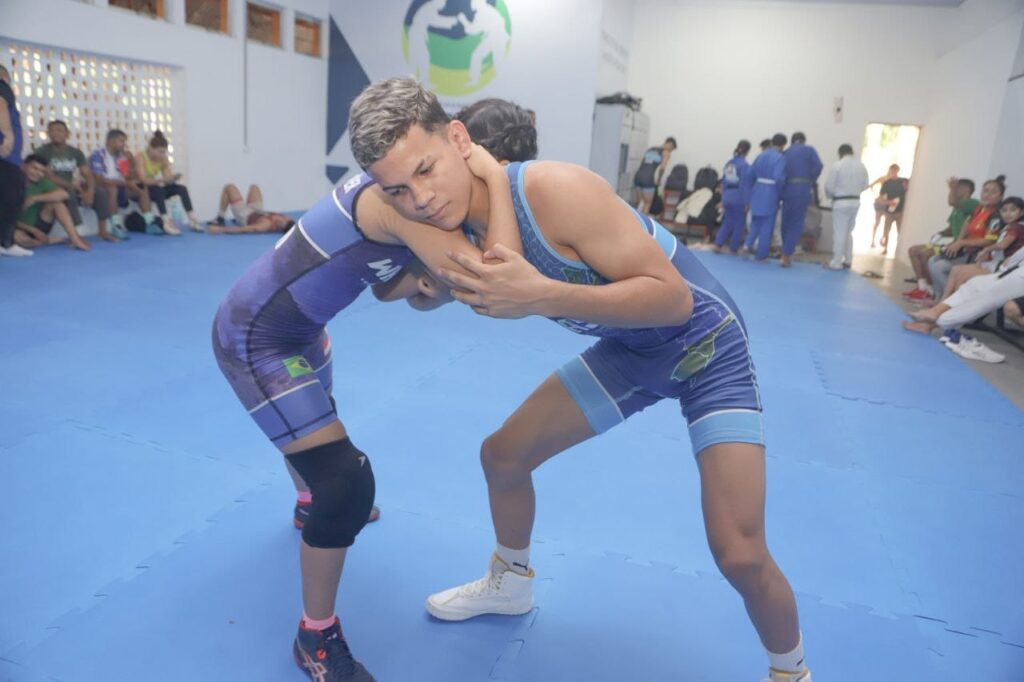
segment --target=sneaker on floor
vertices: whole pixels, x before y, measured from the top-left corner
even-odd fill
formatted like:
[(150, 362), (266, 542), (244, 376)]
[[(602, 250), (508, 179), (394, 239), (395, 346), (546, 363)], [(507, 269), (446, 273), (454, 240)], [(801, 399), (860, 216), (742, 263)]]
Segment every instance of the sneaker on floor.
[(226, 222), (225, 223), (225, 218), (221, 216), (218, 216), (210, 220), (205, 224), (210, 225), (225, 226)]
[(204, 232), (205, 228), (199, 221), (195, 219), (191, 219), (189, 222), (189, 229), (194, 232)]
[[(301, 531), (304, 527), (305, 523), (308, 519), (312, 504), (312, 502), (299, 502), (297, 501), (293, 511), (293, 525)], [(381, 515), (380, 509), (375, 504), (372, 508), (367, 523), (378, 521)]]
[(130, 239), (130, 235), (128, 231), (122, 226), (115, 224), (111, 224), (110, 229), (111, 234), (118, 240), (122, 240), (121, 241)]
[(166, 234), (163, 228), (159, 224), (155, 222), (145, 224), (145, 234), (157, 236)]
[(164, 233), (173, 236), (181, 236), (182, 232), (172, 220), (164, 220), (163, 223), (163, 229)]
[(315, 682), (376, 682), (363, 665), (354, 659), (342, 634), (339, 621), (336, 617), (334, 624), (324, 630), (308, 630), (300, 623), (299, 630), (293, 645), (293, 655), (298, 666)]
[(31, 256), (34, 255), (34, 251), (24, 248), (17, 244), (13, 244), (9, 247), (0, 247), (0, 256), (19, 257)]
[(1005, 361), (1005, 356), (989, 348), (974, 338), (966, 335), (962, 335), (960, 342), (954, 345), (946, 344), (956, 354), (966, 359), (976, 360), (994, 364)]
[(780, 671), (770, 668), (768, 677), (763, 680), (763, 682), (812, 682), (810, 670), (806, 670), (800, 673), (792, 673)]
[(507, 564), (494, 554), (486, 574), (478, 580), (428, 596), (426, 607), (429, 613), (439, 619), (449, 621), (460, 621), (486, 614), (509, 615), (521, 615), (530, 611), (534, 606), (533, 589), (534, 572), (531, 568), (528, 575), (522, 575), (509, 569)]
[(905, 298), (912, 300), (919, 300), (931, 299), (932, 295), (927, 291), (920, 288), (916, 288), (911, 290), (903, 292), (901, 295)]

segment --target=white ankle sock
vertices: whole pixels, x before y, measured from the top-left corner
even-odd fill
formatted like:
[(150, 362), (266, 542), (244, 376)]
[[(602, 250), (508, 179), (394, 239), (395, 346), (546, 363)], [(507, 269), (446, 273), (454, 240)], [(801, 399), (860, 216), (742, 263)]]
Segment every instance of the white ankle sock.
[(808, 669), (804, 663), (804, 654), (802, 642), (802, 633), (801, 633), (796, 647), (790, 652), (782, 654), (773, 653), (769, 651), (768, 654), (770, 667), (776, 670), (793, 673), (799, 673)]
[(523, 549), (512, 549), (504, 546), (499, 543), (496, 547), (495, 554), (504, 562), (509, 566), (509, 569), (521, 575), (529, 575), (529, 558), (530, 550), (529, 546)]

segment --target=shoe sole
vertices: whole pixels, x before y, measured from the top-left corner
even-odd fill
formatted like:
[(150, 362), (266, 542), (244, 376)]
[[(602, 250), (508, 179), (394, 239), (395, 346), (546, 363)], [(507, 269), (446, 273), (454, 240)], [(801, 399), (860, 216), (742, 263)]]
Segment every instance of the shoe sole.
[(439, 608), (434, 606), (428, 599), (426, 603), (426, 608), (429, 614), (437, 619), (449, 622), (460, 622), (484, 615), (493, 615), (520, 616), (528, 613), (534, 608), (534, 600), (531, 598), (528, 606), (524, 608), (514, 609), (510, 607), (505, 609), (484, 611), (477, 613), (464, 613), (454, 614), (450, 612), (444, 611)]

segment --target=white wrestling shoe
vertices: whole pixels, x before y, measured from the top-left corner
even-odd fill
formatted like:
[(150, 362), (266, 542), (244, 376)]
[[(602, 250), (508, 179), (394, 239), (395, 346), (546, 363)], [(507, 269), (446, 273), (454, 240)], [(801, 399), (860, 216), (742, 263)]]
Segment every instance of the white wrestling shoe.
[(531, 568), (526, 576), (513, 572), (499, 556), (493, 555), (486, 575), (478, 580), (431, 595), (426, 602), (427, 611), (436, 618), (447, 621), (460, 621), (486, 614), (511, 615), (521, 615), (530, 611), (534, 606), (533, 589), (534, 572)]
[(800, 673), (792, 673), (780, 671), (770, 668), (768, 677), (761, 682), (812, 682), (810, 669)]

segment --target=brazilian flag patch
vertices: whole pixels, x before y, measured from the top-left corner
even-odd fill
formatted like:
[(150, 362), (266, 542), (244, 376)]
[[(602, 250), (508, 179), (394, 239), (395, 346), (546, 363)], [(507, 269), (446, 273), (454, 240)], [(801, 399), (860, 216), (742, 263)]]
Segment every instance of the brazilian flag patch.
[(283, 360), (283, 364), (292, 378), (296, 378), (306, 375), (313, 374), (314, 370), (304, 356), (296, 355)]

